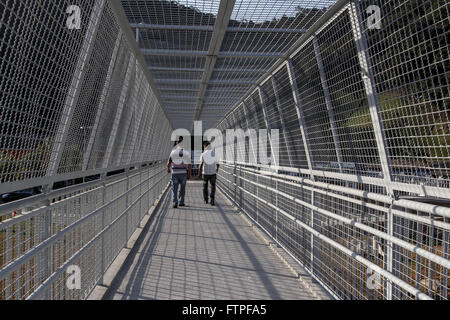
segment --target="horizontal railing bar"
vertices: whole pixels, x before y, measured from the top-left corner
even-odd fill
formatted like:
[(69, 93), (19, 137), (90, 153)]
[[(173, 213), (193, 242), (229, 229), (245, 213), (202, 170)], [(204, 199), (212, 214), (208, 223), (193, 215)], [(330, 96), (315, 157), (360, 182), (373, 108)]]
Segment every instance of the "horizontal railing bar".
[(35, 290), (31, 295), (27, 297), (27, 300), (32, 300), (39, 295), (41, 291), (45, 289), (55, 278), (67, 269), (67, 267), (71, 265), (76, 258), (77, 258), (83, 253), (97, 240), (106, 232), (110, 229), (125, 215), (147, 194), (159, 183), (163, 180), (164, 176), (163, 176), (153, 185), (144, 193), (140, 196), (115, 219), (98, 234), (79, 250), (70, 258), (62, 265)]
[[(402, 211), (381, 206), (353, 198), (337, 194), (329, 191), (330, 190), (345, 193), (350, 190), (349, 194), (363, 198), (370, 199), (370, 195), (378, 195), (359, 190), (342, 187), (335, 185), (328, 185), (322, 182), (316, 182), (306, 179), (303, 180), (313, 184), (329, 190), (318, 189), (303, 185), (302, 187), (312, 192), (316, 192), (357, 204), (380, 211), (387, 213), (392, 212), (396, 216), (408, 219), (413, 221), (435, 226), (446, 230), (450, 230), (450, 224), (445, 222), (433, 219), (429, 217), (418, 216), (413, 214)], [(272, 179), (298, 188), (298, 184), (294, 182), (284, 180), (273, 176)], [(384, 201), (380, 201), (377, 199), (371, 199), (379, 202), (383, 202), (390, 205), (389, 198)], [(250, 172), (250, 174), (258, 175), (258, 172)], [(237, 175), (233, 174), (231, 175), (235, 176)], [(348, 190), (342, 190), (347, 188)], [(355, 191), (357, 192), (350, 192)]]
[[(270, 232), (255, 219), (253, 218), (245, 208), (240, 207), (240, 208), (243, 212), (247, 214), (248, 218), (249, 218), (255, 223), (270, 237), (281, 247), (286, 251), (288, 255), (292, 257), (295, 261), (305, 268), (315, 280), (319, 282), (327, 291), (329, 294), (337, 300), (341, 300), (323, 281), (314, 274), (312, 273), (310, 268), (303, 263), (296, 257), (285, 247), (283, 243), (282, 243), (276, 239), (273, 238)], [(227, 198), (232, 202), (233, 202), (233, 200), (232, 196), (228, 194), (224, 189), (223, 191), (219, 185), (218, 187)], [(223, 178), (224, 180), (228, 181), (230, 181), (225, 178)]]
[[(349, 225), (355, 226), (355, 227), (391, 242), (405, 249), (406, 249), (447, 268), (450, 268), (450, 261), (440, 256), (418, 247), (398, 238), (391, 236), (386, 233), (358, 222), (353, 219), (346, 218), (306, 202), (298, 199), (289, 195), (267, 186), (262, 185), (255, 182), (242, 177), (238, 178), (259, 187), (283, 196), (284, 197), (308, 208)], [(242, 188), (237, 186), (243, 190)]]
[[(180, 25), (154, 24), (134, 23), (130, 23), (130, 28), (141, 29), (163, 30), (186, 31), (195, 31), (214, 32), (214, 26), (192, 25)], [(304, 33), (308, 30), (304, 29), (280, 28), (273, 28), (237, 27), (227, 27), (225, 32), (241, 32), (264, 33)]]
[[(393, 200), (396, 205), (403, 206), (409, 209), (422, 211), (446, 217), (450, 217), (450, 208), (404, 199)], [(382, 179), (376, 178), (331, 172), (313, 170), (314, 176), (331, 178), (358, 183), (374, 184), (381, 187), (385, 186)], [(381, 194), (374, 193), (370, 193), (366, 191), (360, 191), (356, 189), (348, 188), (339, 186), (340, 189), (344, 189), (348, 192), (363, 192), (370, 195), (371, 199), (374, 200), (391, 204), (392, 198)], [(300, 169), (285, 167), (274, 167), (261, 165), (257, 165), (241, 163), (236, 164), (261, 168), (265, 168), (275, 170), (289, 171), (295, 173), (309, 174), (309, 171)], [(259, 173), (266, 175), (273, 175), (289, 177), (291, 179), (302, 182), (304, 181), (310, 184), (323, 185), (328, 187), (333, 185), (320, 182), (314, 182), (311, 180), (305, 178), (283, 175), (273, 172), (259, 171)], [(418, 186), (406, 184), (402, 184), (402, 188), (394, 188), (402, 191), (413, 192), (417, 189), (427, 188), (425, 186)], [(437, 189), (444, 199), (450, 196), (450, 189), (430, 187)], [(230, 163), (223, 161), (223, 165), (230, 165)], [(395, 182), (393, 185), (398, 186)], [(247, 170), (250, 168), (242, 168)]]
[[(85, 216), (81, 218), (69, 226), (41, 242), (41, 243), (28, 252), (4, 267), (0, 271), (0, 279), (3, 278), (19, 266), (23, 264), (28, 263), (31, 258), (37, 253), (48, 247), (55, 242), (62, 236), (66, 234), (73, 229), (81, 224), (88, 219), (98, 214), (108, 208), (115, 203), (130, 193), (138, 187), (145, 183), (156, 176), (165, 171), (165, 168), (142, 182), (131, 188), (108, 203), (96, 209), (92, 212)], [(51, 203), (49, 210), (51, 210)]]
[[(395, 215), (401, 217), (406, 218), (413, 221), (436, 226), (446, 230), (450, 230), (450, 224), (448, 223), (436, 220), (429, 217), (418, 216), (413, 214), (382, 206), (371, 203), (366, 202), (361, 199), (357, 199), (343, 195), (337, 194), (328, 190), (336, 191), (349, 194), (363, 198), (370, 199), (368, 192), (342, 187), (335, 185), (328, 185), (324, 183), (319, 182), (315, 182), (314, 185), (322, 184), (324, 189), (319, 189), (309, 186), (304, 185), (301, 187), (312, 192), (316, 192), (356, 204), (366, 206), (364, 207), (370, 208), (387, 213), (391, 212)], [(289, 181), (279, 178), (275, 177), (275, 178), (272, 177), (273, 180), (296, 187), (298, 187), (297, 183)], [(251, 172), (251, 174), (257, 175), (258, 173)], [(387, 200), (383, 203), (390, 204)], [(344, 189), (350, 189), (348, 190), (342, 190)], [(350, 192), (352, 191), (358, 191), (356, 192)], [(314, 181), (308, 180), (310, 182)], [(305, 181), (308, 179), (304, 179)]]
[[(123, 165), (119, 166), (99, 169), (94, 169), (86, 171), (80, 171), (69, 173), (55, 175), (54, 181), (58, 182), (61, 181), (84, 178), (97, 175), (116, 171), (125, 170), (132, 167), (139, 167), (146, 164), (155, 163), (161, 162), (162, 160), (149, 161), (132, 163), (128, 165), (124, 166)], [(49, 183), (51, 177), (44, 177), (40, 178), (35, 178), (11, 182), (3, 183), (0, 184), (0, 194), (4, 194), (21, 190), (29, 189), (45, 185)], [(0, 205), (0, 211), (1, 209), (3, 205)]]
[(428, 300), (432, 300), (432, 298), (413, 287), (404, 281), (398, 278), (391, 273), (381, 268), (377, 265), (366, 259), (357, 253), (351, 250), (329, 238), (294, 217), (283, 210), (275, 206), (269, 202), (262, 199), (250, 192), (232, 182), (225, 178), (223, 179), (232, 184), (244, 192), (250, 195), (259, 201), (272, 208), (311, 233), (316, 237), (328, 243), (332, 246), (349, 256), (360, 262), (378, 273), (407, 291), (415, 296), (419, 299)]
[[(126, 172), (115, 175), (106, 177), (93, 181), (83, 183), (51, 191), (50, 193), (46, 194), (41, 194), (33, 196), (5, 204), (0, 204), (0, 215), (4, 215), (21, 209), (32, 204), (34, 204), (40, 201), (47, 201), (53, 197), (57, 197), (61, 195), (73, 192), (76, 192), (90, 186), (94, 187), (113, 180), (115, 180), (115, 184), (120, 180), (117, 178), (122, 178), (126, 177), (127, 173)], [(154, 162), (151, 166), (146, 166), (144, 170), (152, 167), (156, 167), (158, 165)], [(91, 176), (92, 175), (86, 175), (88, 176), (83, 176), (83, 178)], [(142, 169), (139, 165), (138, 170)], [(143, 163), (147, 165), (147, 162)]]

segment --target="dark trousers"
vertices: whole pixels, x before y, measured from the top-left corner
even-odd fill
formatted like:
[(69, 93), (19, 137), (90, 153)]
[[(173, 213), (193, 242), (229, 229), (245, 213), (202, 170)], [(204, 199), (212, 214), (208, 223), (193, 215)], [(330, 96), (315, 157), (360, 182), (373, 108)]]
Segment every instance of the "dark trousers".
[(204, 175), (203, 178), (204, 182), (203, 189), (204, 200), (207, 201), (208, 201), (208, 182), (210, 182), (211, 186), (211, 192), (210, 197), (213, 202), (215, 200), (216, 184), (216, 174), (212, 175)]

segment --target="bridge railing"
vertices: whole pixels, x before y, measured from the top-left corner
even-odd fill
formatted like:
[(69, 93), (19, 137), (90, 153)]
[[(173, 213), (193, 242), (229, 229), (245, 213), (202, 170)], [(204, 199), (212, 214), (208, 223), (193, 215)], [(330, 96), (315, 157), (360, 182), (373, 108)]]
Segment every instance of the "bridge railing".
[[(218, 129), (226, 135), (227, 130), (243, 129), (250, 138), (250, 130), (279, 130), (278, 142), (268, 135), (268, 145), (261, 145), (261, 140), (234, 144), (234, 150), (227, 145), (223, 150), (227, 161), (219, 183), (222, 189), (242, 208), (304, 264), (337, 297), (345, 299), (370, 299), (449, 298), (449, 281), (450, 133), (448, 78), (450, 62), (446, 37), (449, 5), (448, 1), (338, 0), (260, 80), (218, 124)], [(374, 291), (366, 279), (375, 280), (380, 275), (382, 285)], [(261, 165), (261, 155), (267, 154), (272, 165)]]
[[(104, 273), (126, 244), (145, 216), (154, 205), (159, 196), (167, 187), (169, 180), (165, 163), (156, 162), (114, 175), (51, 192), (47, 194), (21, 200), (14, 204), (15, 209), (22, 208), (21, 214), (13, 218), (3, 221), (0, 225), (1, 244), (0, 251), (0, 300), (36, 299), (55, 300), (86, 299), (95, 286), (102, 283)], [(0, 208), (2, 215), (7, 208)]]
[(240, 208), (298, 261), (323, 285), (336, 297), (342, 299), (449, 299), (449, 273), (450, 263), (448, 259), (450, 208), (403, 199), (393, 201), (390, 197), (346, 186), (343, 180), (340, 184), (319, 182), (296, 176), (268, 172), (240, 165), (223, 164), (218, 181), (220, 189)]
[[(120, 1), (93, 0), (79, 1), (60, 0), (44, 1), (13, 0), (2, 3), (0, 10), (0, 212), (0, 299), (84, 299), (131, 235), (139, 222), (168, 183), (166, 170), (160, 161), (170, 152), (170, 136), (173, 129), (160, 102), (160, 98), (124, 13)], [(75, 289), (66, 283), (69, 267), (81, 269), (81, 289)]]

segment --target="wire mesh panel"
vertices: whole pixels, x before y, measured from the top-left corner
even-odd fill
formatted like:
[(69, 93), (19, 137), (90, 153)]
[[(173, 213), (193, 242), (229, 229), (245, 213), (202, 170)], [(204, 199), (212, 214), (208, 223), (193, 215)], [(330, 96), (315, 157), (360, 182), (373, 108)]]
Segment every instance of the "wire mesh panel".
[(280, 136), (283, 135), (286, 142), (287, 152), (290, 155), (291, 163), (288, 167), (303, 168), (308, 168), (303, 141), (302, 133), (300, 129), (299, 115), (297, 111), (298, 106), (296, 104), (294, 98), (294, 90), (290, 81), (287, 67), (283, 67), (272, 76), (271, 81), (275, 89), (274, 94), (276, 100), (279, 106), (279, 111), (281, 120), (284, 125), (280, 131)]
[(286, 137), (285, 136), (286, 130), (284, 130), (284, 123), (280, 115), (279, 102), (276, 97), (274, 93), (274, 89), (270, 80), (261, 86), (261, 93), (264, 100), (264, 104), (265, 116), (267, 120), (268, 129), (273, 130), (278, 130), (281, 132), (279, 142), (279, 165), (288, 167), (292, 166), (291, 159), (290, 150), (288, 150)]
[[(263, 174), (259, 171), (238, 166), (225, 165), (220, 173), (219, 186), (223, 191), (230, 198), (283, 247), (287, 250), (328, 289), (337, 297), (343, 299), (448, 299), (450, 294), (448, 283), (450, 261), (448, 259), (449, 208), (441, 207), (443, 215), (433, 213), (436, 206), (429, 206), (426, 211), (408, 209), (400, 202), (391, 203), (388, 196), (379, 197), (376, 193), (355, 192), (350, 188), (337, 186), (331, 190), (324, 183), (278, 174)], [(414, 203), (407, 206), (414, 208)]]
[[(219, 188), (295, 258), (336, 298), (372, 300), (391, 299), (450, 299), (449, 276), (450, 189), (448, 183), (449, 116), (448, 99), (448, 19), (449, 5), (447, 1), (417, 1), (393, 0), (389, 1), (340, 1), (298, 41), (289, 57), (276, 63), (255, 87), (261, 88), (261, 98), (253, 90), (243, 97), (248, 127), (262, 128), (275, 127), (280, 130), (281, 160), (279, 165), (265, 166), (260, 163), (225, 163), (219, 179)], [(240, 103), (218, 124), (223, 131), (231, 126), (230, 115), (242, 112)]]
[[(94, 1), (58, 1), (42, 4), (35, 1), (8, 1), (1, 4), (0, 62), (1, 74), (0, 86), (1, 96), (0, 139), (1, 157), (0, 174), (2, 183), (45, 176), (48, 168), (48, 160), (61, 116), (66, 96), (70, 89), (72, 77), (88, 27), (85, 23), (79, 32), (74, 33), (65, 26), (65, 11), (69, 5), (76, 4), (89, 16), (92, 11)], [(58, 15), (63, 19), (53, 19)]]
[(89, 60), (84, 80), (82, 84), (80, 97), (77, 104), (74, 109), (72, 121), (69, 127), (67, 141), (62, 156), (58, 172), (63, 173), (78, 171), (83, 170), (84, 156), (88, 151), (89, 142), (91, 134), (95, 134), (94, 125), (100, 102), (102, 92), (104, 88), (103, 84), (107, 81), (109, 66), (114, 52), (116, 39), (119, 29), (117, 25), (107, 23), (113, 19), (112, 12), (105, 12), (100, 21), (96, 40), (93, 44), (92, 55)]
[[(132, 45), (129, 28), (117, 4), (105, 1), (46, 1), (13, 0), (0, 3), (0, 114), (0, 196), (0, 300), (31, 299), (86, 299), (139, 225), (144, 216), (168, 185), (167, 170), (161, 160), (169, 153), (171, 126), (149, 79), (144, 60)], [(70, 9), (82, 11), (80, 29), (69, 28), (65, 21), (70, 17)], [(81, 280), (80, 287), (70, 281), (78, 269)]]
[[(372, 1), (371, 5), (377, 5), (383, 14), (382, 29), (370, 29), (368, 22), (369, 16), (362, 10), (362, 26), (366, 37), (379, 99), (380, 110), (386, 137), (387, 148), (392, 166), (392, 173), (396, 181), (412, 184), (423, 184), (449, 188), (450, 149), (448, 75), (449, 69), (448, 23), (449, 2), (445, 1)], [(360, 7), (367, 5), (367, 1), (361, 1)]]
[(321, 77), (323, 89), (330, 119), (334, 142), (334, 148), (337, 152), (338, 166), (346, 171), (357, 170), (357, 174), (364, 175), (369, 171), (377, 173), (381, 171), (376, 145), (373, 126), (370, 118), (363, 118), (360, 114), (369, 114), (369, 108), (358, 61), (358, 54), (355, 41), (353, 37), (349, 13), (344, 13), (327, 25), (317, 36), (317, 41), (314, 41), (319, 70), (323, 68)]

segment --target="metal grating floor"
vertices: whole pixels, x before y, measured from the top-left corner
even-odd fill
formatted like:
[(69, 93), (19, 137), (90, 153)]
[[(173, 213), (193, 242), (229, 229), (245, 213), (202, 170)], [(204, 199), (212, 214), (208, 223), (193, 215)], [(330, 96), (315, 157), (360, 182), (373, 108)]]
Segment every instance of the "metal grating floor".
[(171, 209), (171, 193), (165, 198), (161, 209), (144, 238), (130, 263), (124, 265), (104, 299), (125, 300), (252, 300), (311, 300), (316, 299), (312, 292), (302, 285), (290, 269), (253, 230), (219, 193), (216, 200), (217, 206), (212, 207), (203, 203), (201, 192), (202, 182), (190, 182), (187, 191), (187, 207), (183, 209)]

